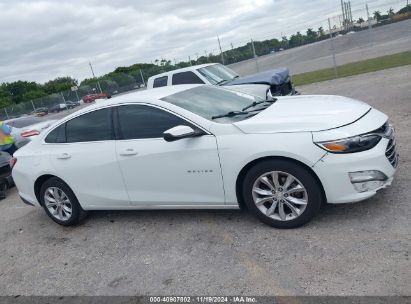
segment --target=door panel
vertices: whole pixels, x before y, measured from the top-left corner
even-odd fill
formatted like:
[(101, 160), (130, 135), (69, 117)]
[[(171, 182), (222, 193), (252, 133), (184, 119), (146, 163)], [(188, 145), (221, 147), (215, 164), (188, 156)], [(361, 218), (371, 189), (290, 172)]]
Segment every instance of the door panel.
[(113, 207), (130, 206), (129, 200), (122, 178), (116, 157), (115, 141), (91, 142), (63, 144), (56, 145), (52, 148), (51, 157), (52, 164), (58, 174), (72, 189), (76, 195), (80, 203), (84, 208)]
[(135, 205), (190, 205), (201, 204), (224, 205), (224, 193), (216, 140), (212, 134), (203, 136), (183, 139), (172, 142), (167, 142), (162, 138), (126, 140), (117, 140), (117, 156), (131, 202)]
[(117, 160), (116, 153), (116, 146), (114, 138), (114, 130), (112, 124), (112, 111), (109, 107), (80, 115), (57, 127), (47, 135), (45, 142), (49, 144), (50, 152), (50, 159), (57, 175), (67, 183), (73, 190), (83, 208), (88, 209), (121, 208), (122, 206), (129, 207), (130, 203)]

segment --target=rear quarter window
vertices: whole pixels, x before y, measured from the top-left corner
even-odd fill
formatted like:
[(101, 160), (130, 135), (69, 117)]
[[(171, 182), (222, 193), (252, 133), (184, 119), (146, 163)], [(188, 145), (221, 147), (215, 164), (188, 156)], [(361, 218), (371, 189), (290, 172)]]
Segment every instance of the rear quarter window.
[(48, 143), (65, 143), (66, 141), (66, 124), (62, 124), (50, 132), (45, 139), (45, 142)]
[(162, 77), (161, 77), (154, 79), (153, 86), (153, 88), (162, 87), (167, 86), (168, 78), (168, 76), (164, 76)]

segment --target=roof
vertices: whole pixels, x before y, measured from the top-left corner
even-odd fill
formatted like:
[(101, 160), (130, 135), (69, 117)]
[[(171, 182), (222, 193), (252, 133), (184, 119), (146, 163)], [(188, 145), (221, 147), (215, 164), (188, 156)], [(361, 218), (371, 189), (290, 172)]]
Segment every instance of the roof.
[(173, 70), (159, 74), (149, 77), (149, 79), (156, 77), (154, 78), (156, 78), (164, 76), (171, 74), (175, 74), (173, 73), (178, 72), (192, 71), (201, 68), (207, 67), (212, 65), (219, 64), (217, 63), (208, 63), (206, 64), (196, 65), (183, 68)]

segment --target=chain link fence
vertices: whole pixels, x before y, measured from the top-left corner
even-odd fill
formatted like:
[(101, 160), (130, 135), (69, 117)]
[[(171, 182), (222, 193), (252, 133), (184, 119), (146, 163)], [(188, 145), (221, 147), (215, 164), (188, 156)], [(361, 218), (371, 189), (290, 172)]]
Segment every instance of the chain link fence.
[[(132, 91), (144, 89), (149, 77), (164, 72), (185, 67), (208, 63), (221, 63), (227, 65), (242, 76), (248, 75), (280, 67), (287, 67), (293, 75), (334, 67), (335, 75), (338, 75), (339, 66), (348, 63), (411, 50), (409, 27), (410, 23), (392, 29), (384, 26), (393, 23), (411, 18), (411, 7), (406, 0), (396, 1), (388, 1), (384, 4), (374, 5), (375, 1), (356, 7), (351, 7), (351, 3), (346, 0), (341, 2), (342, 14), (325, 18), (319, 22), (295, 24), (287, 28), (259, 33), (246, 40), (230, 40), (222, 36), (217, 38), (214, 47), (189, 55), (171, 59), (157, 59), (152, 61), (153, 65), (149, 68), (115, 73), (114, 76), (104, 76), (88, 82), (84, 85), (19, 104), (9, 106), (0, 110), (0, 119), (4, 120), (27, 115), (32, 115), (42, 108), (47, 108), (49, 112), (56, 111), (64, 111), (70, 108), (69, 103), (83, 103), (87, 95), (99, 94), (103, 92), (112, 96)], [(385, 42), (396, 40), (395, 44)]]

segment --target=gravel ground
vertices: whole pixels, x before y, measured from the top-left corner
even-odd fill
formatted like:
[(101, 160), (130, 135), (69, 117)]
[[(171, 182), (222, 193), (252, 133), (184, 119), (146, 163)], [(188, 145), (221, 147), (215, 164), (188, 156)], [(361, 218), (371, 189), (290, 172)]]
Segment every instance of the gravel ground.
[(391, 187), (382, 191), (373, 198), (361, 203), (325, 207), (317, 218), (305, 227), (294, 230), (277, 230), (264, 225), (245, 212), (237, 211), (163, 211), (93, 212), (82, 225), (72, 228), (58, 226), (48, 219), (42, 210), (27, 206), (20, 202), (15, 189), (11, 190), (7, 199), (0, 202), (0, 295), (133, 295), (137, 294), (184, 295), (236, 295), (240, 294), (263, 295), (411, 295), (410, 253), (411, 143), (411, 66), (398, 68), (300, 87), (303, 93), (339, 94), (361, 99), (390, 115), (397, 128), (401, 163), (396, 179)]
[[(366, 30), (352, 34), (337, 37), (334, 41), (337, 65), (342, 65), (348, 63), (392, 54), (411, 50), (411, 19), (375, 28), (372, 31)], [(258, 59), (260, 71), (268, 70), (280, 67), (289, 67), (291, 74), (295, 74), (319, 70), (320, 69), (332, 67), (333, 63), (330, 40), (323, 41), (260, 57)], [(233, 64), (228, 66), (241, 75), (246, 75), (256, 73), (256, 65), (254, 60), (248, 60)]]

